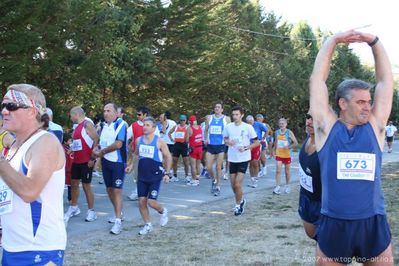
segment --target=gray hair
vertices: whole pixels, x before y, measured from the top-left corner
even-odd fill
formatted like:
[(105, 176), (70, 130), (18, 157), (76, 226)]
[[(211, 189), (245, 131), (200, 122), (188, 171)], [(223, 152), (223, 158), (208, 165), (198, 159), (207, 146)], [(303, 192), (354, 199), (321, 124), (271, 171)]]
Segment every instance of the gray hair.
[(365, 90), (369, 91), (372, 85), (364, 81), (356, 79), (345, 79), (345, 80), (341, 82), (338, 86), (336, 91), (335, 98), (336, 104), (339, 109), (339, 100), (342, 98), (346, 100), (346, 101), (350, 101), (352, 97), (352, 93), (351, 95), (352, 90)]
[(262, 118), (263, 120), (264, 116), (262, 114), (258, 114), (257, 113), (256, 118)]
[(248, 115), (246, 118), (246, 120), (254, 120), (254, 117), (252, 115)]
[(144, 118), (143, 122), (151, 122), (153, 125), (153, 127), (156, 127), (156, 121), (153, 117), (149, 116), (145, 118)]

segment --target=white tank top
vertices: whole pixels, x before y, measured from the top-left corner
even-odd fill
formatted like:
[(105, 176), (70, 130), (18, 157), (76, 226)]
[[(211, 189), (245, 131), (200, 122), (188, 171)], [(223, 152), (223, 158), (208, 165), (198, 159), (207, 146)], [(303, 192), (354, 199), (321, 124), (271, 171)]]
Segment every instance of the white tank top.
[[(65, 164), (62, 169), (55, 171), (45, 186), (37, 199), (31, 203), (26, 203), (15, 193), (13, 193), (13, 203), (12, 212), (5, 214), (1, 216), (1, 222), (3, 229), (2, 245), (4, 249), (10, 252), (17, 252), (37, 250), (45, 251), (58, 250), (65, 250), (66, 244), (66, 232), (63, 217), (63, 195), (65, 179)], [(11, 166), (16, 170), (26, 175), (28, 169), (25, 160), (25, 155), (27, 151), (35, 141), (45, 134), (52, 134), (45, 131), (40, 131), (27, 140), (19, 149), (10, 162)]]

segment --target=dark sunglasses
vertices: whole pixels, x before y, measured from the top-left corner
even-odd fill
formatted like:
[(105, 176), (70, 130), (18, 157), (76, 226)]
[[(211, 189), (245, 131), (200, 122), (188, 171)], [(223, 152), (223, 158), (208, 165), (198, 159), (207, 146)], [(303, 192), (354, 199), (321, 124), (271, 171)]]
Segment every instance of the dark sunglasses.
[(5, 107), (7, 109), (5, 110), (11, 111), (15, 111), (21, 108), (25, 109), (30, 108), (30, 107), (26, 105), (13, 102), (10, 102), (6, 103), (2, 103), (1, 106), (2, 111)]
[(140, 113), (136, 113), (137, 116), (142, 116), (144, 114)]
[(309, 114), (307, 114), (305, 115), (306, 119), (312, 119), (312, 116)]

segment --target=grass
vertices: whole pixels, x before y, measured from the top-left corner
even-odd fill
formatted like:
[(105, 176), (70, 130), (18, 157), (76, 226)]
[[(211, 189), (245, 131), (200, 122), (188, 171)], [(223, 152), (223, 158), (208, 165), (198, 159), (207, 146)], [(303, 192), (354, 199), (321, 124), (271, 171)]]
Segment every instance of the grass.
[[(92, 232), (73, 239), (69, 239), (66, 252), (65, 265), (215, 265), (314, 265), (315, 242), (307, 238), (303, 230), (301, 221), (297, 214), (298, 195), (299, 187), (295, 187), (290, 195), (274, 196), (267, 190), (247, 194), (247, 207), (243, 216), (235, 218), (232, 213), (233, 199), (226, 199), (210, 204), (204, 204), (189, 210), (185, 209), (170, 213), (170, 223), (162, 229), (156, 224), (152, 233), (146, 236), (138, 236), (137, 233), (143, 224), (124, 224), (124, 230), (121, 235), (115, 236), (103, 231)], [(399, 230), (399, 163), (384, 166), (383, 187), (385, 195), (385, 201), (394, 244), (395, 261), (399, 262), (398, 234)]]

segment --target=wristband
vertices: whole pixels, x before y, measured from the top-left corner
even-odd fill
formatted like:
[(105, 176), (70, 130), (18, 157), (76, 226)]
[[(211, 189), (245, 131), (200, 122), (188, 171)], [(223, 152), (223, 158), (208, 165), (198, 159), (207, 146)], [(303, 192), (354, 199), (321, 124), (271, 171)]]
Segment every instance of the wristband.
[(371, 47), (373, 47), (379, 40), (380, 39), (376, 36), (374, 40), (371, 42), (367, 44)]

